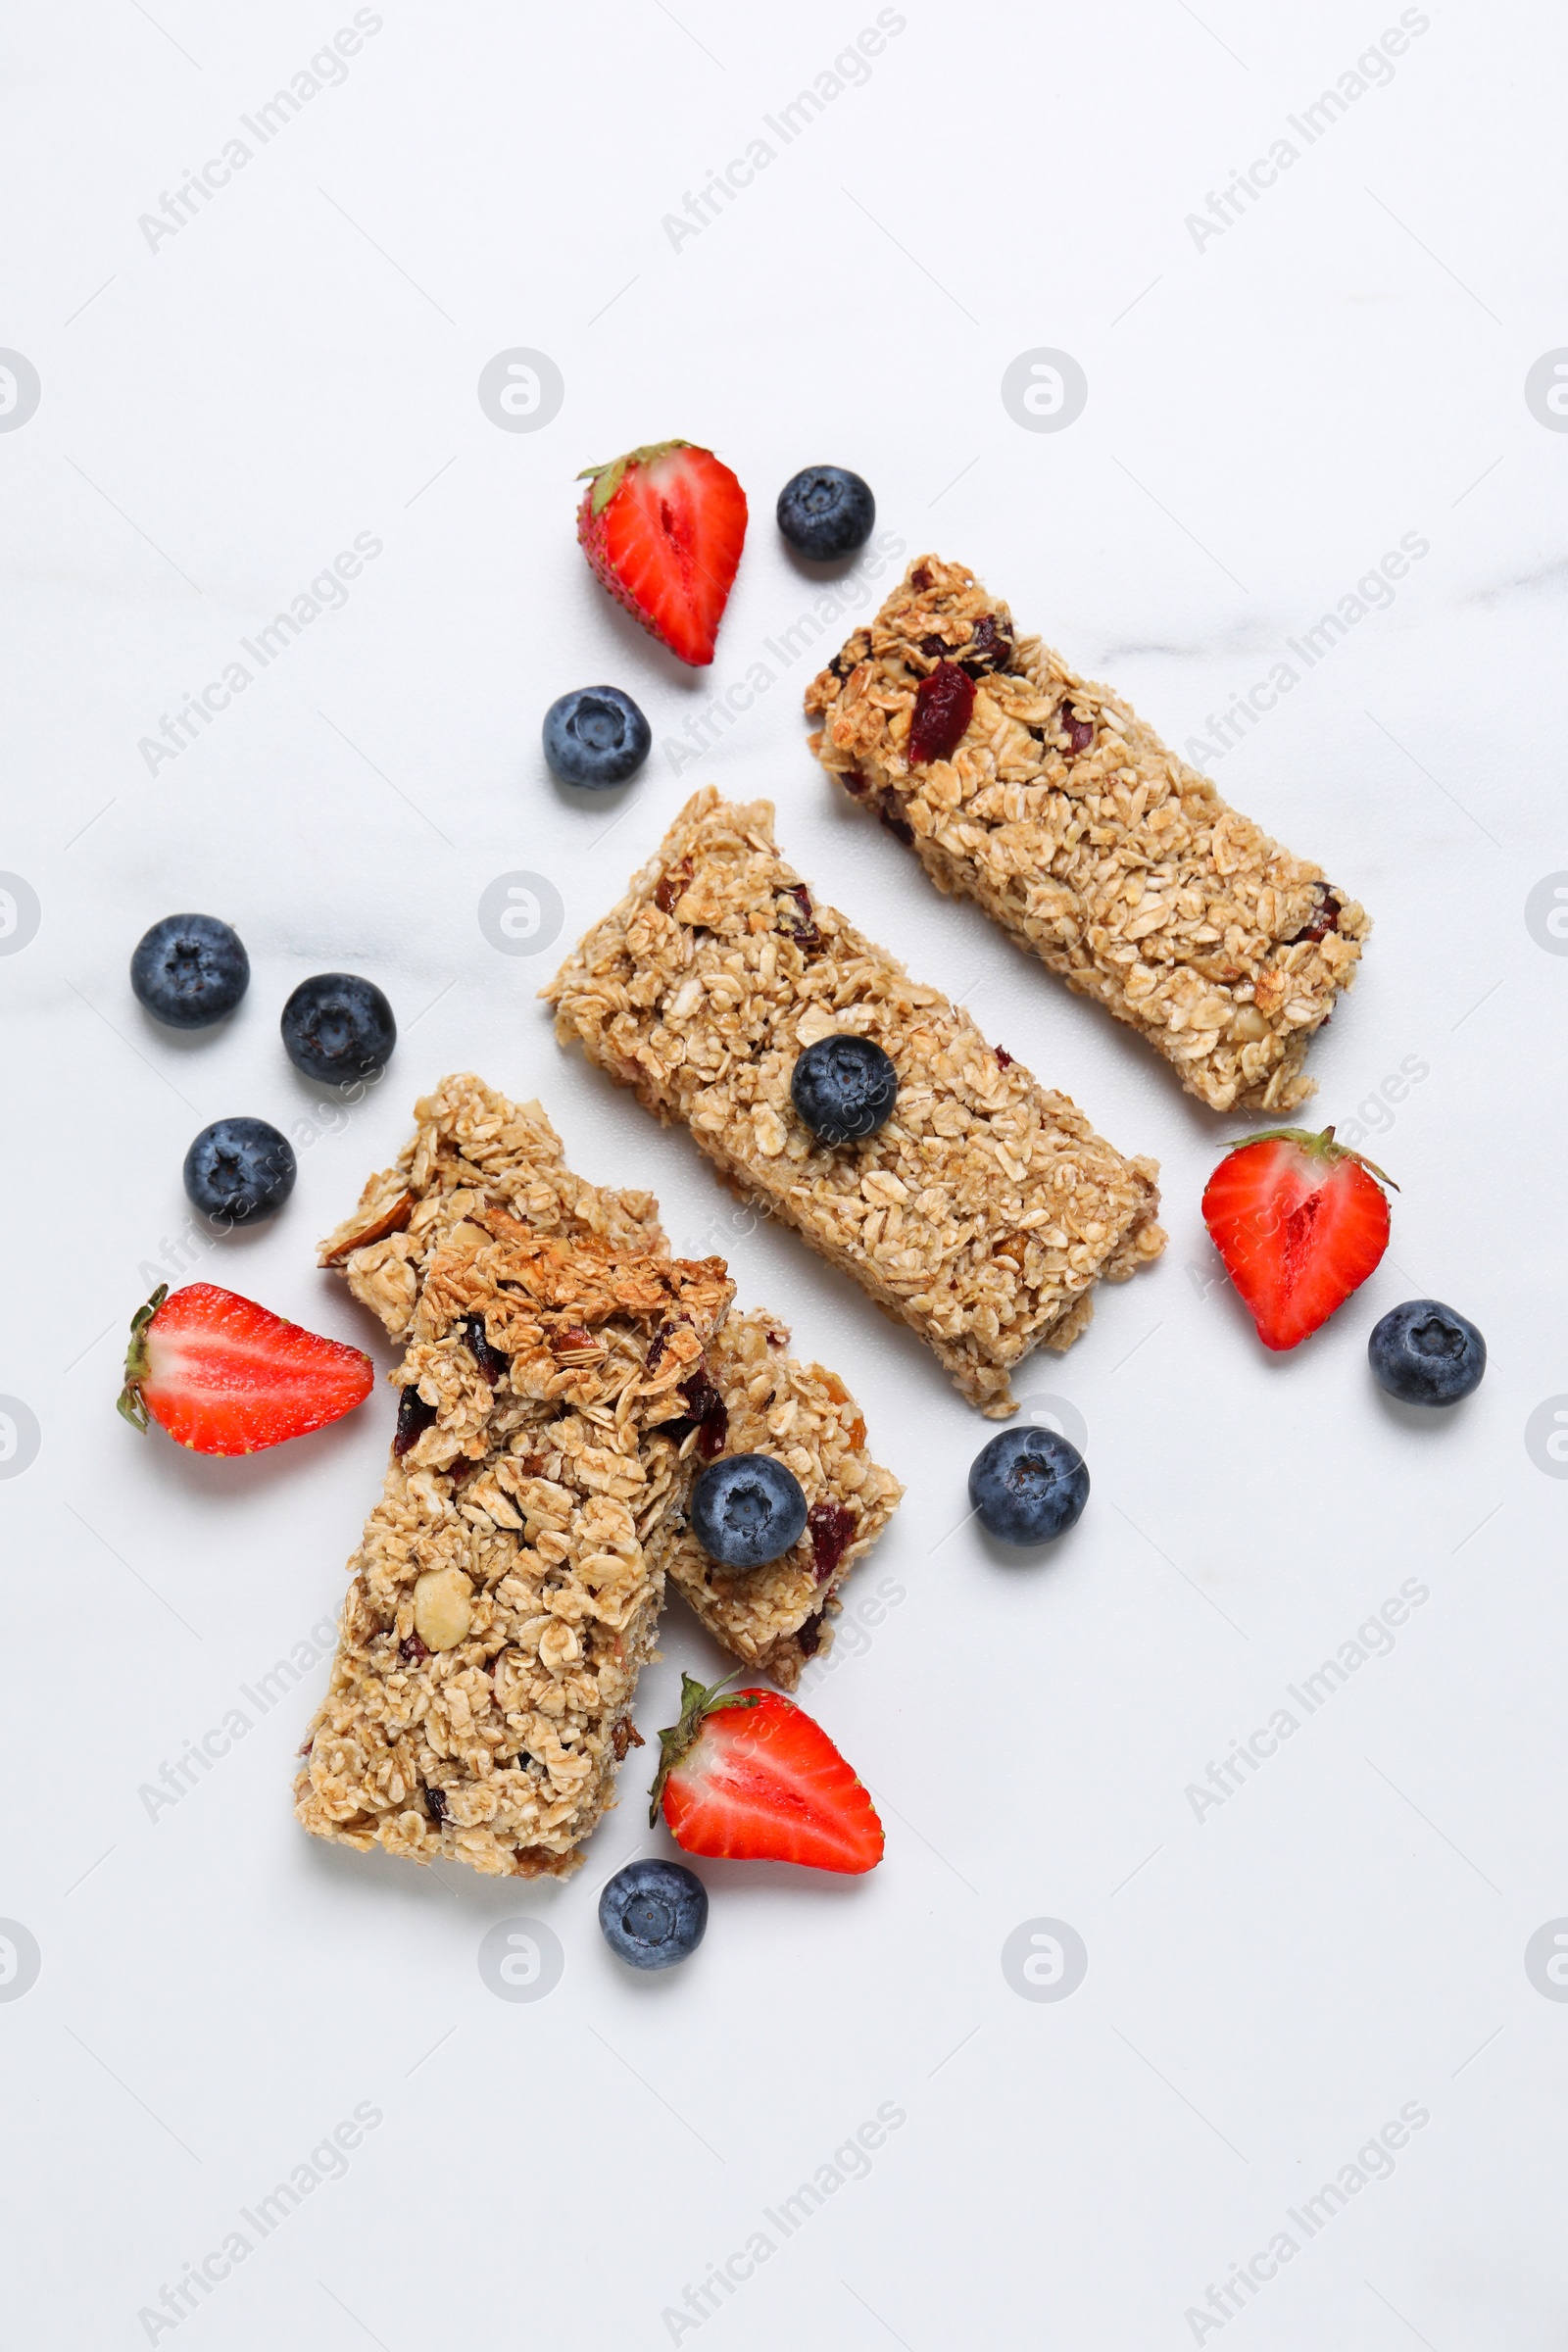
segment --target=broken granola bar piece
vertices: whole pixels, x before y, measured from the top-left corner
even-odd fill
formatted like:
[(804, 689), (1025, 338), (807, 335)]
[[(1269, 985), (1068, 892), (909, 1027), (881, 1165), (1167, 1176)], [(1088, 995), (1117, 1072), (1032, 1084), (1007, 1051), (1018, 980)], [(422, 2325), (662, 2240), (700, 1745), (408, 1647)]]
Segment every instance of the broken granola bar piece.
[[(681, 1120), (726, 1178), (758, 1197), (928, 1343), (964, 1395), (993, 1418), (1014, 1411), (1008, 1375), (1040, 1344), (1063, 1348), (1088, 1323), (1096, 1282), (1126, 1277), (1160, 1251), (1154, 1162), (1126, 1158), (1101, 1138), (1065, 1097), (1042, 1089), (1015, 1059), (1004, 1066), (968, 1018), (811, 894), (816, 945), (805, 951), (780, 913), (801, 881), (773, 847), (771, 804), (727, 805), (709, 787), (691, 801), (619, 905), (589, 933), (547, 990), (563, 1044), (573, 1042), (664, 1121)], [(900, 1086), (892, 1116), (864, 1140), (830, 1149), (795, 1113), (789, 1082), (800, 1052), (835, 1032), (871, 1037), (893, 1058)], [(666, 909), (659, 901), (660, 878), (689, 864), (689, 876)]]
[(756, 1569), (730, 1571), (710, 1557), (685, 1522), (669, 1560), (669, 1580), (718, 1642), (750, 1667), (763, 1671), (788, 1690), (796, 1689), (807, 1660), (831, 1646), (831, 1619), (840, 1612), (839, 1589), (881, 1533), (902, 1496), (903, 1488), (865, 1449), (865, 1424), (853, 1397), (835, 1374), (788, 1355), (788, 1329), (761, 1310), (729, 1320), (709, 1352), (710, 1374), (723, 1399), (727, 1425), (723, 1450), (732, 1454), (768, 1453), (787, 1465), (800, 1482), (808, 1505), (807, 1531), (787, 1552)]
[[(1370, 922), (1363, 909), (1223, 802), (1212, 782), (1183, 761), (1109, 689), (1084, 681), (1037, 638), (1017, 638), (1010, 615), (961, 565), (919, 558), (873, 620), (808, 688), (805, 710), (824, 722), (810, 743), (823, 766), (910, 848), (941, 891), (972, 898), (1022, 946), (1149, 1039), (1192, 1092), (1215, 1109), (1290, 1110), (1314, 1091), (1302, 1067), (1309, 1041), (1352, 981)], [(935, 723), (956, 702), (945, 683), (962, 673), (974, 681), (969, 711), (951, 741)]]
[[(667, 1426), (692, 1471), (720, 1450), (768, 1452), (787, 1462), (801, 1482), (810, 1507), (807, 1535), (785, 1556), (743, 1578), (715, 1568), (679, 1513), (671, 1534), (667, 1576), (714, 1638), (740, 1661), (794, 1690), (807, 1658), (830, 1648), (840, 1588), (881, 1535), (903, 1495), (898, 1480), (871, 1457), (859, 1409), (839, 1376), (790, 1355), (788, 1327), (762, 1311), (728, 1318), (708, 1348), (706, 1372), (682, 1383), (683, 1416)], [(395, 1168), (369, 1178), (357, 1210), (320, 1247), (320, 1262), (340, 1272), (395, 1338), (408, 1337), (427, 1265), (442, 1242), (487, 1206), (504, 1204), (541, 1233), (613, 1239), (617, 1247), (665, 1251), (652, 1195), (593, 1188), (566, 1168), (561, 1142), (537, 1102), (516, 1106), (467, 1073), (447, 1078), (416, 1106), (418, 1126)], [(817, 940), (804, 889), (781, 900), (781, 918), (800, 942)], [(648, 1360), (657, 1366), (664, 1344), (656, 1333)], [(389, 1202), (401, 1212), (395, 1231), (385, 1223)], [(404, 1389), (426, 1411), (416, 1388)]]
[[(354, 1562), (328, 1691), (313, 1723), (295, 1791), (297, 1817), (313, 1835), (423, 1862), (447, 1857), (492, 1875), (566, 1876), (612, 1796), (615, 1768), (626, 1747), (637, 1676), (651, 1649), (690, 1472), (666, 1428), (681, 1412), (680, 1383), (700, 1371), (733, 1295), (722, 1261), (616, 1252), (594, 1237), (537, 1236), (503, 1209), (485, 1207), (450, 1235), (427, 1265), (407, 1358), (394, 1379), (431, 1410), (403, 1454), (394, 1456)], [(470, 1345), (475, 1318), (507, 1369), (492, 1387)]]
[(405, 1338), (412, 1326), (424, 1268), (455, 1227), (478, 1204), (505, 1207), (536, 1233), (595, 1236), (616, 1249), (635, 1251), (666, 1249), (653, 1196), (645, 1191), (611, 1191), (588, 1184), (565, 1168), (560, 1140), (537, 1101), (515, 1104), (465, 1072), (448, 1078), (416, 1105), (416, 1129), (395, 1167), (368, 1178), (356, 1208), (318, 1247), (318, 1264), (344, 1274), (355, 1297), (368, 1305), (394, 1337)]

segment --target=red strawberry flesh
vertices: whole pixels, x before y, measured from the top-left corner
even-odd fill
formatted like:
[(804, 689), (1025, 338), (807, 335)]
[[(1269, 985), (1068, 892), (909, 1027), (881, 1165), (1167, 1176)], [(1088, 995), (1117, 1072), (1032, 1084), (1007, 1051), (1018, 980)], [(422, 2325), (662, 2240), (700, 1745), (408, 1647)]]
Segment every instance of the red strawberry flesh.
[(707, 666), (713, 659), (717, 630), (740, 560), (749, 513), (740, 480), (710, 452), (679, 441), (648, 446), (606, 467), (589, 469), (593, 478), (579, 510), (578, 536), (594, 571), (612, 596), (644, 626), (689, 666)]
[(374, 1382), (373, 1366), (364, 1351), (307, 1331), (248, 1299), (210, 1284), (198, 1282), (168, 1297), (159, 1292), (135, 1319), (121, 1410), (140, 1427), (155, 1419), (176, 1443), (203, 1453), (237, 1455), (261, 1450), (332, 1422), (363, 1401)]
[(684, 1677), (681, 1726), (661, 1736), (665, 1762), (655, 1785), (653, 1818), (662, 1810), (673, 1837), (685, 1850), (715, 1858), (780, 1860), (849, 1875), (861, 1875), (881, 1861), (884, 1834), (867, 1792), (821, 1727), (793, 1701), (776, 1692), (751, 1689), (720, 1696)]
[(1371, 1166), (1333, 1141), (1332, 1128), (1319, 1137), (1289, 1130), (1254, 1139), (1233, 1151), (1211, 1176), (1202, 1200), (1203, 1219), (1265, 1346), (1277, 1352), (1293, 1348), (1323, 1323), (1377, 1266), (1389, 1243), (1389, 1201)]

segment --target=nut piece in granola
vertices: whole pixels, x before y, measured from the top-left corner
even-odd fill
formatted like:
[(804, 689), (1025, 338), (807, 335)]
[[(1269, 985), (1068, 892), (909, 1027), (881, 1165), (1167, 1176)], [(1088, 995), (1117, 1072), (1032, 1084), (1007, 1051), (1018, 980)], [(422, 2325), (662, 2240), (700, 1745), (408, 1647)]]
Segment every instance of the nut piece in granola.
[(1110, 689), (1083, 680), (1038, 638), (1018, 636), (1010, 614), (964, 567), (925, 555), (808, 689), (805, 710), (824, 722), (810, 743), (824, 768), (913, 853), (941, 891), (974, 898), (1018, 943), (1149, 1039), (1192, 1092), (1215, 1109), (1290, 1110), (1314, 1090), (1302, 1067), (1309, 1041), (1353, 979), (1370, 918), (1315, 865), (1297, 858), (1224, 803), (1211, 781), (1186, 764)]
[[(1097, 1282), (1123, 1279), (1161, 1251), (1154, 1162), (1115, 1152), (1064, 1096), (1043, 1090), (1020, 1064), (992, 1048), (965, 1015), (816, 899), (773, 847), (771, 804), (728, 805), (710, 787), (693, 798), (618, 906), (587, 935), (544, 994), (556, 1004), (559, 1039), (574, 1043), (663, 1121), (681, 1120), (729, 1183), (756, 1197), (927, 1342), (963, 1394), (994, 1418), (1015, 1411), (1008, 1375), (1039, 1344), (1064, 1348), (1088, 1323)], [(828, 1149), (797, 1114), (790, 1084), (802, 1052), (835, 1035), (870, 1038), (891, 1059), (899, 1081), (892, 1115), (869, 1137)]]
[(473, 1613), (473, 1588), (467, 1576), (457, 1566), (428, 1570), (417, 1579), (414, 1588), (414, 1626), (427, 1652), (435, 1652), (455, 1648), (470, 1632)]

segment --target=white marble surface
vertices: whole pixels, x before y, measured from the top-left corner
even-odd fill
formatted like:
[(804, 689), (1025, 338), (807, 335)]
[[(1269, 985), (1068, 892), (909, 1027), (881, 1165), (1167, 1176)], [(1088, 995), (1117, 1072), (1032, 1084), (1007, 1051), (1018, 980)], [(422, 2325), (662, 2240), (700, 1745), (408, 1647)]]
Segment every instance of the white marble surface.
[[(37, 937), (0, 961), (10, 1089), (2, 1390), (37, 1416), (38, 1458), (0, 1485), (9, 1682), (0, 1912), (37, 1939), (42, 1973), (0, 2016), (7, 2111), (5, 2336), (20, 2346), (703, 2345), (1307, 2349), (1559, 2345), (1567, 2013), (1526, 1977), (1526, 1940), (1567, 1909), (1562, 1485), (1526, 1451), (1528, 1416), (1564, 1391), (1561, 1076), (1568, 961), (1526, 928), (1526, 898), (1567, 862), (1561, 437), (1526, 406), (1526, 371), (1568, 339), (1560, 267), (1562, 19), (1544, 6), (1271, 9), (1235, 0), (969, 13), (909, 2), (871, 64), (786, 141), (767, 125), (876, 20), (874, 8), (379, 6), (344, 74), (260, 139), (245, 128), (355, 12), (67, 2), (13, 25), (4, 151), (10, 264), (0, 341), (38, 370), (37, 414), (1, 438), (6, 868), (37, 893)], [(262, 1712), (240, 1694), (332, 1613), (386, 1441), (387, 1398), (318, 1438), (242, 1464), (186, 1458), (112, 1412), (123, 1322), (175, 1253), (184, 1145), (210, 1117), (245, 1110), (311, 1138), (287, 1212), (198, 1269), (342, 1337), (368, 1335), (310, 1248), (406, 1133), (413, 1096), (453, 1065), (544, 1099), (584, 1173), (655, 1184), (679, 1244), (728, 1247), (740, 1282), (851, 1380), (909, 1500), (859, 1591), (898, 1595), (803, 1691), (885, 1803), (889, 1858), (864, 1885), (713, 1867), (708, 1942), (667, 1981), (630, 1982), (600, 1944), (596, 1886), (646, 1840), (636, 1772), (578, 1881), (541, 1893), (320, 1850), (295, 1829), (287, 1782), (323, 1665)], [(1296, 1357), (1267, 1360), (1213, 1266), (1197, 1202), (1224, 1134), (1140, 1047), (916, 878), (888, 837), (831, 799), (802, 745), (806, 659), (768, 655), (819, 594), (774, 533), (776, 488), (817, 458), (863, 470), (892, 542), (958, 557), (1181, 745), (1204, 735), (1225, 792), (1364, 899), (1378, 922), (1358, 988), (1315, 1052), (1323, 1117), (1361, 1122), (1400, 1186), (1391, 1254), (1364, 1293)], [(496, 875), (545, 873), (574, 934), (701, 781), (770, 795), (803, 870), (1123, 1145), (1163, 1162), (1170, 1250), (1029, 1383), (1087, 1422), (1093, 1504), (1053, 1559), (1003, 1567), (959, 1522), (978, 1425), (918, 1348), (782, 1235), (745, 1230), (691, 1150), (557, 1050), (532, 993), (554, 962), (494, 953), (474, 912)], [(715, 444), (752, 493), (754, 526), (710, 678), (681, 673), (601, 596), (572, 543), (576, 469), (671, 432)], [(388, 1081), (334, 1131), (279, 1052), (276, 1011), (298, 977), (338, 965), (377, 978), (404, 1024)], [(248, 1002), (221, 1033), (181, 1043), (139, 1015), (125, 963), (147, 922), (189, 906), (232, 919), (255, 964)], [(1411, 1428), (1371, 1391), (1363, 1348), (1377, 1312), (1428, 1291), (1470, 1311), (1493, 1345), (1486, 1386), (1453, 1419)], [(644, 779), (608, 808), (553, 789), (536, 751), (545, 705), (604, 676), (644, 702), (658, 741)], [(1187, 1790), (1411, 1579), (1420, 1606), (1252, 1780), (1200, 1818)], [(169, 760), (138, 748), (363, 533), (380, 545), (351, 588)], [(566, 1964), (547, 2000), (503, 2004), (475, 1967), (483, 1934), (520, 1912), (548, 1922)], [(474, 395), (484, 365), (519, 345), (560, 366), (564, 403), (543, 430), (500, 431)], [(1069, 2000), (1025, 2002), (1003, 1976), (1004, 1938), (1039, 1916), (1076, 1928), (1090, 1966)], [(1025, 432), (1002, 405), (1003, 370), (1041, 346), (1078, 361), (1089, 401), (1066, 430)], [(239, 2219), (365, 2103), (383, 2119), (266, 2238)], [(889, 2103), (906, 2119), (788, 2238), (763, 2217)], [(1420, 560), (1310, 667), (1287, 650), (1411, 534)], [(1289, 2217), (1408, 2107), (1430, 2119), (1313, 2234)], [(155, 1818), (140, 1790), (236, 1706), (249, 1735)], [(142, 2315), (238, 2228), (250, 2254), (177, 2322)], [(776, 152), (691, 235), (662, 220), (760, 138)], [(762, 662), (775, 673), (697, 760), (675, 760), (690, 717)], [(641, 1719), (669, 1721), (679, 1666), (714, 1658), (677, 1610)], [(685, 2293), (761, 2230), (776, 2250), (699, 2322)], [(1284, 661), (1300, 675), (1227, 748), (1212, 723)], [(214, 192), (167, 236), (140, 223), (212, 157)], [(1275, 2278), (1206, 2299), (1283, 2230), (1298, 2245)], [(1228, 226), (1188, 224), (1246, 169)]]

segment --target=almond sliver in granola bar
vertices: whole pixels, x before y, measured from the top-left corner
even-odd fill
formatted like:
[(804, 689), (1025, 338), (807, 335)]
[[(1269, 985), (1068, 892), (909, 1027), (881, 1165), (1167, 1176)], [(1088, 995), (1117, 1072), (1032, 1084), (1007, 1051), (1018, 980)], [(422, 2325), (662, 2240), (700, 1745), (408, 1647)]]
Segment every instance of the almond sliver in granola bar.
[[(1037, 638), (1017, 635), (1010, 613), (960, 565), (920, 557), (869, 625), (858, 629), (807, 691), (806, 710), (824, 722), (811, 744), (822, 765), (909, 848), (942, 891), (972, 898), (1029, 952), (1145, 1036), (1194, 1094), (1214, 1108), (1286, 1112), (1315, 1091), (1302, 1066), (1310, 1040), (1353, 979), (1370, 921), (1360, 906), (1225, 804), (1210, 780), (1183, 762), (1110, 689), (1084, 681)], [(934, 721), (945, 698), (959, 731), (953, 742)]]
[[(897, 1479), (870, 1455), (858, 1406), (838, 1375), (791, 1355), (787, 1326), (756, 1309), (727, 1319), (708, 1349), (707, 1390), (685, 1399), (701, 1407), (677, 1440), (695, 1467), (718, 1452), (765, 1451), (786, 1462), (800, 1480), (808, 1505), (807, 1533), (782, 1558), (743, 1575), (726, 1572), (704, 1553), (681, 1509), (671, 1513), (667, 1576), (716, 1641), (744, 1663), (794, 1690), (808, 1659), (830, 1648), (841, 1587), (884, 1530), (903, 1494)], [(506, 1206), (536, 1230), (568, 1238), (585, 1235), (662, 1253), (665, 1246), (651, 1194), (592, 1187), (567, 1169), (560, 1140), (537, 1102), (517, 1106), (467, 1073), (448, 1077), (416, 1106), (417, 1128), (395, 1167), (369, 1179), (356, 1210), (321, 1246), (320, 1255), (398, 1339), (408, 1336), (426, 1268), (445, 1238), (484, 1205)]]
[(651, 1653), (672, 1535), (691, 1472), (668, 1427), (684, 1414), (681, 1382), (700, 1377), (733, 1293), (722, 1262), (617, 1253), (594, 1237), (539, 1237), (503, 1209), (482, 1207), (449, 1235), (427, 1265), (406, 1360), (394, 1378), (403, 1393), (393, 1458), (355, 1561), (327, 1693), (313, 1724), (295, 1792), (297, 1817), (313, 1835), (423, 1862), (449, 1857), (491, 1875), (566, 1876), (612, 1795), (615, 1767), (636, 1736), (630, 1713), (640, 1667)]
[[(588, 934), (544, 994), (557, 1005), (557, 1029), (662, 1119), (682, 1121), (726, 1178), (742, 1185), (928, 1343), (962, 1393), (992, 1418), (1014, 1411), (1009, 1375), (1037, 1345), (1065, 1348), (1088, 1323), (1096, 1283), (1123, 1278), (1160, 1252), (1155, 1163), (1115, 1152), (1063, 1095), (1044, 1091), (1021, 1065), (991, 1048), (966, 1016), (819, 901), (773, 847), (771, 804), (729, 805), (710, 787), (693, 798), (618, 906)], [(822, 1145), (794, 1112), (789, 1084), (800, 1051), (837, 1030), (870, 1036), (893, 1057), (900, 1088), (892, 1117), (868, 1139), (833, 1150)]]

